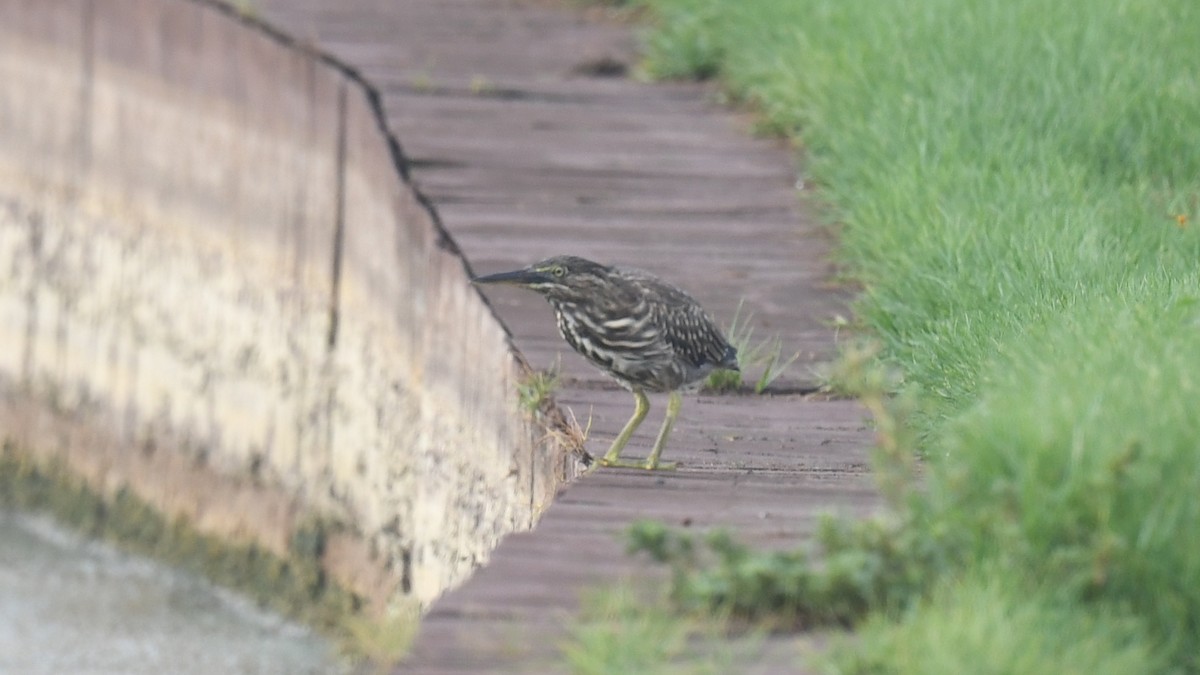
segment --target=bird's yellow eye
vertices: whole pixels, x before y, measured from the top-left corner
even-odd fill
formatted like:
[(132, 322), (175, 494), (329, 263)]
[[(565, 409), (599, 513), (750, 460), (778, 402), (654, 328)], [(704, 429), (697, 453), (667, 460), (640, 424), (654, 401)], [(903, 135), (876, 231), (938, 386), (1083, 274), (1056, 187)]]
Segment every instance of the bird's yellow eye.
[(552, 268), (551, 273), (554, 277), (561, 278), (566, 275), (566, 269), (561, 266), (556, 266)]

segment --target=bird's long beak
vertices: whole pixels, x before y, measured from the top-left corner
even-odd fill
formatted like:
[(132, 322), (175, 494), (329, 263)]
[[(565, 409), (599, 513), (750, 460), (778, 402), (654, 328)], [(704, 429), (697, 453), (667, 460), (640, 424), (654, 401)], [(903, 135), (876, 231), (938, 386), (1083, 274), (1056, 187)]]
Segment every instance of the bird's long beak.
[(547, 277), (542, 273), (528, 268), (507, 272), (499, 273), (477, 277), (472, 280), (472, 283), (479, 284), (506, 284), (522, 286), (528, 286), (547, 281)]

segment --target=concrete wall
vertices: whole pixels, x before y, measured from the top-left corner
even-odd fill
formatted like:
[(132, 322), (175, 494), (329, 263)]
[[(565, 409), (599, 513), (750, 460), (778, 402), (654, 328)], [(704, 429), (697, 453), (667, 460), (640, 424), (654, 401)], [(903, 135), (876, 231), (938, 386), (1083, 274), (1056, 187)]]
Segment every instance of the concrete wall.
[(169, 515), (186, 515), (202, 530), (284, 551), (295, 523), (317, 512), (351, 525), (327, 562), (335, 576), (379, 604), (406, 593), (427, 602), (483, 561), (503, 534), (530, 527), (561, 481), (575, 474), (577, 462), (548, 415), (532, 418), (519, 412), (516, 389), (526, 371), (505, 330), (472, 286), (462, 257), (431, 211), (404, 178), (403, 157), (383, 122), (373, 92), (350, 71), (208, 2), (193, 0), (0, 0), (0, 435), (23, 453), (62, 462), (106, 493), (127, 487)]

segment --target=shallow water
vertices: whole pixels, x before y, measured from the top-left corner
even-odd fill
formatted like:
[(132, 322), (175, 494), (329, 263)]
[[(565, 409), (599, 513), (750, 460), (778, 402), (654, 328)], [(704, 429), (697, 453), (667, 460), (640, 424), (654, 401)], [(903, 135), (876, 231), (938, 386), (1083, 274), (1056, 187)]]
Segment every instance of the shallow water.
[(348, 672), (348, 667), (337, 659), (331, 644), (304, 627), (257, 608), (252, 602), (201, 579), (147, 559), (125, 553), (103, 542), (86, 539), (43, 516), (0, 510), (0, 673), (38, 674), (43, 673), (202, 674), (218, 673), (275, 674)]

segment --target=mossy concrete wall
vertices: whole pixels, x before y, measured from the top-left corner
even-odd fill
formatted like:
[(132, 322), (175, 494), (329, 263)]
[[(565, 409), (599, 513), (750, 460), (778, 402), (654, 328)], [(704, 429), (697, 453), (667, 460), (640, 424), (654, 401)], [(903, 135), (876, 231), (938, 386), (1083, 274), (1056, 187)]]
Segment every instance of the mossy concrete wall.
[(563, 436), (519, 411), (516, 390), (526, 370), (502, 325), (470, 283), (466, 264), (432, 211), (406, 180), (403, 155), (384, 123), (373, 92), (353, 72), (217, 5), (197, 0), (0, 0), (0, 432), (6, 442), (35, 458), (61, 463), (103, 492), (132, 491), (168, 516), (185, 516), (202, 531), (284, 552), (296, 525), (316, 513), (350, 526), (328, 565), (335, 578), (381, 606), (403, 593), (427, 602), (470, 572), (507, 532), (527, 528), (577, 466)]

